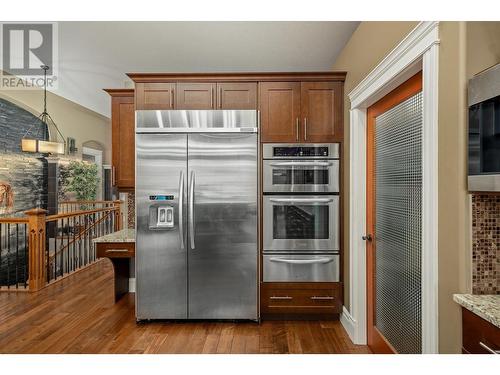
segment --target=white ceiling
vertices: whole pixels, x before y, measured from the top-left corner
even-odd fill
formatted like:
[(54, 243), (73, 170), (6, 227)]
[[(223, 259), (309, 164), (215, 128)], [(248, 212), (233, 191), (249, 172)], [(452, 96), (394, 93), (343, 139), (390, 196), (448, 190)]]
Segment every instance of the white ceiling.
[(330, 70), (336, 58), (358, 25), (358, 22), (59, 22), (59, 86), (55, 93), (106, 116), (110, 116), (110, 103), (108, 95), (101, 90), (105, 88), (123, 88), (130, 82), (125, 72), (183, 72), (266, 71), (307, 71)]

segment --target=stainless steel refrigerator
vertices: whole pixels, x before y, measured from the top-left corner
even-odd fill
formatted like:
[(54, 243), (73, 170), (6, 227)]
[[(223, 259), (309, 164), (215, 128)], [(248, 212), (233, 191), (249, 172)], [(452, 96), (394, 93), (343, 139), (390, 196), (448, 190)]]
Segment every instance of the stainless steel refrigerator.
[(205, 111), (183, 110), (161, 111), (145, 110), (136, 112), (136, 319), (258, 319), (258, 249), (257, 199), (258, 193), (258, 167), (257, 110), (209, 110)]

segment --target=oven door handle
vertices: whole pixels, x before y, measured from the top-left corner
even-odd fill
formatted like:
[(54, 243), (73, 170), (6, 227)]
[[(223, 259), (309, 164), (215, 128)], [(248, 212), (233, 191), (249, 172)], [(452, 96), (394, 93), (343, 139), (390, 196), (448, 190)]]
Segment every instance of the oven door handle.
[(270, 198), (269, 200), (270, 202), (279, 203), (328, 203), (333, 202), (333, 198)]
[(326, 264), (331, 262), (335, 259), (333, 258), (329, 257), (327, 258), (305, 259), (293, 259), (273, 258), (268, 259), (272, 262), (282, 263), (295, 264)]
[(277, 167), (281, 167), (292, 166), (290, 167), (297, 166), (303, 166), (307, 167), (309, 166), (313, 166), (326, 167), (331, 166), (334, 164), (331, 162), (314, 162), (306, 161), (302, 162), (298, 161), (291, 161), (289, 162), (273, 162), (269, 163), (270, 166)]

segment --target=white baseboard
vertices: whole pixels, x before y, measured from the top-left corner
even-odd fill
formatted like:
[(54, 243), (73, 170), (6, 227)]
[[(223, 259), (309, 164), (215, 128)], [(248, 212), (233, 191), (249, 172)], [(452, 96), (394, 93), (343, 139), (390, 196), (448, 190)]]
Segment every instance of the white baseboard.
[(136, 279), (134, 278), (129, 278), (129, 292), (134, 293), (135, 293), (136, 289)]
[(346, 308), (347, 307), (343, 306), (343, 310), (340, 319), (342, 325), (348, 334), (352, 342), (353, 341), (354, 343), (354, 335), (356, 322), (349, 312)]

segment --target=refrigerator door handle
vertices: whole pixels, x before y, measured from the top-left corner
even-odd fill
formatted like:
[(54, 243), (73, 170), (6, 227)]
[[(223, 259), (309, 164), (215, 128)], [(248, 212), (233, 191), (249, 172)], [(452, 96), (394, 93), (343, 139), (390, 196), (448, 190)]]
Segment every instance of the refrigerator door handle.
[(190, 193), (189, 200), (189, 223), (190, 243), (191, 249), (195, 249), (194, 229), (194, 199), (195, 177), (195, 172), (191, 170), (190, 180), (189, 195)]
[(184, 172), (182, 171), (180, 172), (179, 189), (179, 228), (180, 244), (180, 248), (183, 249), (185, 248), (184, 241), (183, 209), (184, 203)]

